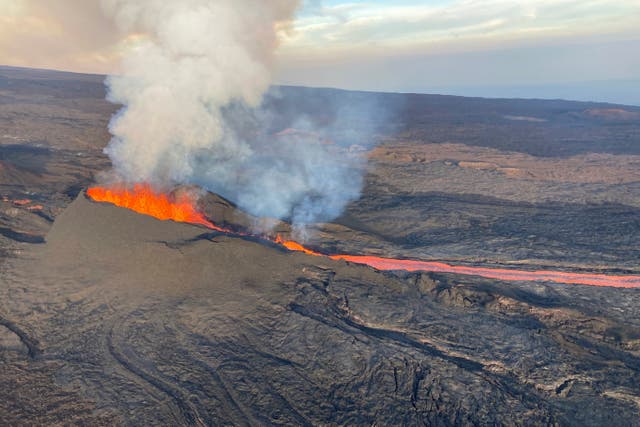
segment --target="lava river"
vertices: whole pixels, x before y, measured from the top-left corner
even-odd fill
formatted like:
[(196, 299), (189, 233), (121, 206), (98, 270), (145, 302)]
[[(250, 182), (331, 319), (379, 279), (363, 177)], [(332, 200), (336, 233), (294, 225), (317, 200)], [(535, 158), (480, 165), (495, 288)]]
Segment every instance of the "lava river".
[[(283, 239), (278, 235), (273, 241), (292, 251), (297, 251), (316, 256), (322, 256), (337, 260), (343, 260), (354, 263), (367, 265), (380, 270), (426, 271), (480, 276), (482, 277), (507, 281), (544, 281), (560, 283), (627, 288), (640, 288), (640, 276), (626, 275), (610, 275), (590, 273), (578, 273), (546, 270), (526, 271), (522, 270), (452, 265), (441, 262), (385, 258), (381, 257), (341, 254), (327, 255), (307, 248), (297, 242)], [(106, 202), (163, 220), (171, 220), (201, 225), (217, 231), (233, 234), (240, 234), (231, 230), (216, 226), (197, 210), (195, 198), (186, 193), (176, 195), (155, 192), (148, 184), (136, 184), (131, 188), (116, 186), (109, 188), (93, 186), (87, 190), (87, 195), (97, 202)]]

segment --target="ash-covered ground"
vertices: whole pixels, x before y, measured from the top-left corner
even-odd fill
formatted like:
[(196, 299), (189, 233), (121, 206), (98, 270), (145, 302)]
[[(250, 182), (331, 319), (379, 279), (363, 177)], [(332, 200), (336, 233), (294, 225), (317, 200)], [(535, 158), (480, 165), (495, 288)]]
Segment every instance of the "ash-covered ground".
[[(109, 162), (101, 151), (108, 141), (107, 122), (116, 108), (104, 101), (103, 77), (0, 67), (0, 425), (640, 425), (640, 319), (638, 290), (523, 282), (502, 282), (474, 277), (424, 273), (381, 273), (369, 268), (293, 252), (262, 241), (213, 233), (201, 227), (158, 220), (88, 200), (82, 191)], [(283, 117), (273, 131), (286, 126), (286, 116), (302, 111), (330, 131), (329, 139), (344, 149), (366, 150), (369, 157), (364, 193), (336, 222), (317, 226), (309, 244), (322, 251), (448, 261), (476, 265), (639, 274), (640, 247), (640, 108), (560, 101), (490, 100), (440, 96), (361, 93), (284, 87), (266, 102)], [(361, 120), (335, 121), (336, 104), (392, 107)], [(238, 220), (232, 208), (209, 198), (202, 203), (214, 220)]]

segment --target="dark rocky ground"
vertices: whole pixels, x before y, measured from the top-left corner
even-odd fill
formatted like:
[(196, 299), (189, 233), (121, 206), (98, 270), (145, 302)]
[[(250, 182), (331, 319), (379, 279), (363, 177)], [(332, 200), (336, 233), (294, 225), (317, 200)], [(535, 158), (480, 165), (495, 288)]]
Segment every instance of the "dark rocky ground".
[[(640, 298), (635, 290), (524, 282), (509, 283), (466, 276), (439, 274), (380, 273), (370, 268), (289, 252), (266, 242), (211, 233), (200, 227), (154, 220), (117, 208), (88, 201), (81, 192), (109, 162), (100, 151), (109, 139), (105, 127), (115, 107), (103, 101), (102, 77), (0, 67), (0, 377), (0, 425), (640, 425)], [(321, 250), (451, 260), (480, 265), (509, 265), (607, 272), (638, 272), (640, 220), (640, 121), (638, 108), (559, 101), (502, 101), (420, 95), (370, 94), (280, 87), (280, 95), (267, 101), (282, 117), (273, 130), (286, 127), (288, 111), (305, 110), (340, 146), (365, 145), (370, 157), (364, 194), (333, 224), (319, 225), (310, 245)], [(342, 123), (335, 107), (346, 103), (372, 113)], [(210, 211), (215, 220), (226, 213)]]

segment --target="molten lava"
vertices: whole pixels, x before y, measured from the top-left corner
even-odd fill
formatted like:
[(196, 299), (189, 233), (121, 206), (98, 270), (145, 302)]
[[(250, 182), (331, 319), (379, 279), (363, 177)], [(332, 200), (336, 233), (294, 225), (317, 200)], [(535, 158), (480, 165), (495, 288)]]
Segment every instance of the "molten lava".
[[(619, 276), (589, 273), (578, 273), (542, 270), (538, 271), (528, 271), (493, 268), (449, 265), (441, 262), (393, 259), (370, 256), (360, 256), (343, 254), (327, 255), (307, 248), (295, 241), (283, 239), (279, 234), (273, 241), (292, 251), (302, 252), (309, 255), (327, 257), (332, 259), (367, 265), (380, 270), (426, 271), (472, 275), (507, 281), (549, 281), (558, 283), (629, 288), (640, 288), (640, 276)], [(175, 221), (197, 224), (222, 232), (244, 235), (215, 225), (196, 209), (196, 201), (189, 194), (171, 195), (156, 192), (147, 184), (137, 184), (130, 188), (119, 186), (114, 188), (94, 187), (88, 189), (87, 194), (95, 201), (106, 202), (163, 220), (171, 219)]]
[(278, 234), (273, 242), (280, 244), (285, 247), (291, 251), (296, 251), (305, 253), (311, 255), (320, 256), (324, 256), (324, 254), (311, 250), (296, 242), (291, 240), (285, 240)]
[(343, 260), (355, 263), (368, 265), (379, 270), (429, 271), (433, 272), (454, 273), (466, 275), (473, 275), (507, 281), (547, 281), (566, 284), (578, 284), (594, 286), (602, 286), (626, 288), (640, 288), (640, 276), (628, 275), (624, 276), (587, 273), (577, 273), (547, 270), (529, 271), (507, 269), (450, 265), (442, 262), (410, 260), (391, 259), (371, 256), (333, 255), (329, 258)]
[(182, 193), (178, 195), (169, 195), (155, 191), (149, 184), (135, 184), (131, 189), (122, 185), (109, 188), (101, 187), (92, 187), (87, 190), (87, 195), (97, 202), (106, 202), (163, 220), (172, 220), (178, 222), (184, 222), (201, 225), (220, 231), (227, 231), (216, 226), (195, 208), (196, 204), (192, 196), (186, 193)]

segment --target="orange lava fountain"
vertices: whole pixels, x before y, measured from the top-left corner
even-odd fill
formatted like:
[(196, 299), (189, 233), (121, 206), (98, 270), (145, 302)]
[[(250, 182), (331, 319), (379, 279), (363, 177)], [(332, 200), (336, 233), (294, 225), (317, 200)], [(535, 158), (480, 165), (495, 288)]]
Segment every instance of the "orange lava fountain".
[[(285, 240), (278, 234), (275, 239), (269, 239), (290, 250), (316, 256), (321, 256), (370, 266), (379, 270), (425, 271), (474, 275), (488, 278), (509, 281), (548, 281), (557, 283), (626, 288), (640, 288), (640, 276), (625, 275), (625, 276), (588, 273), (577, 273), (545, 270), (535, 271), (528, 271), (494, 268), (449, 265), (441, 262), (394, 259), (371, 256), (360, 256), (343, 254), (327, 255), (311, 250), (292, 240)], [(113, 188), (92, 187), (87, 190), (87, 195), (97, 202), (106, 202), (163, 220), (171, 220), (201, 225), (221, 232), (244, 235), (215, 225), (196, 209), (196, 201), (186, 193), (179, 195), (168, 195), (154, 191), (149, 184), (136, 184), (130, 189), (121, 185)]]
[(135, 184), (131, 189), (121, 185), (109, 188), (101, 187), (92, 187), (87, 190), (87, 195), (97, 202), (106, 202), (163, 220), (170, 220), (201, 225), (220, 231), (226, 231), (206, 219), (204, 215), (195, 208), (195, 201), (187, 192), (179, 195), (169, 195), (155, 191), (149, 184)]

